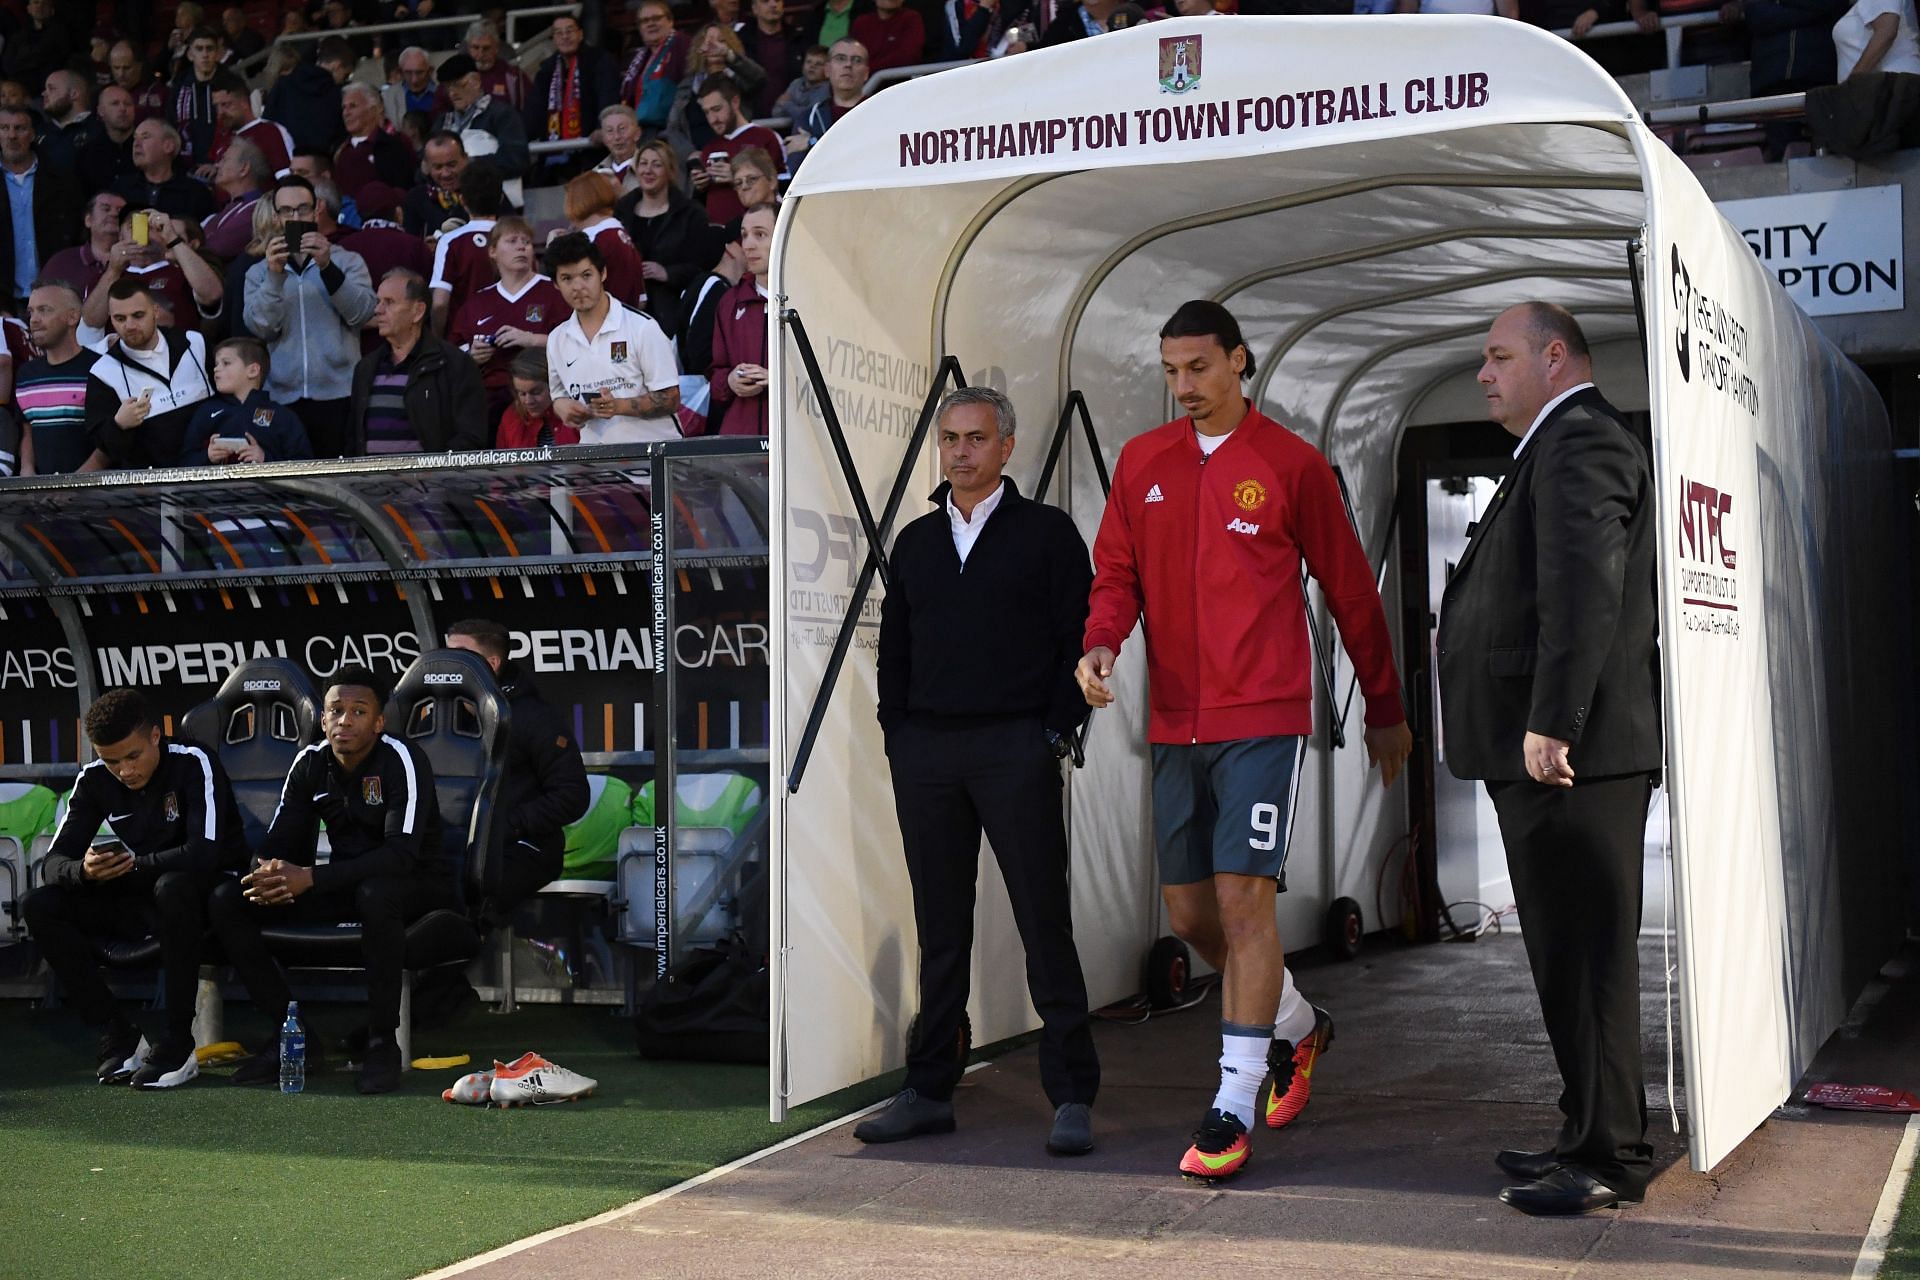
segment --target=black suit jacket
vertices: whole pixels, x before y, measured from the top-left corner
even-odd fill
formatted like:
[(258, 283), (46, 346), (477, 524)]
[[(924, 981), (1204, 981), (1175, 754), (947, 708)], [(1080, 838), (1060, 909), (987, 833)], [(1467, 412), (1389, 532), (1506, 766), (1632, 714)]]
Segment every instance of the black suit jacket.
[[(80, 233), (81, 195), (69, 172), (42, 159), (34, 176), (33, 219), (38, 259), (35, 270), (58, 251), (74, 246)], [(4, 181), (0, 181), (0, 281), (10, 298), (14, 287), (15, 253), (11, 207), (11, 190)]]
[(1645, 449), (1597, 390), (1587, 389), (1562, 402), (1534, 434), (1492, 499), (1444, 594), (1438, 641), (1438, 663), (1449, 769), (1459, 778), (1524, 781), (1523, 738), (1528, 730), (1573, 743), (1569, 761), (1579, 778), (1657, 771), (1661, 764), (1655, 579), (1656, 519), (1650, 463)]

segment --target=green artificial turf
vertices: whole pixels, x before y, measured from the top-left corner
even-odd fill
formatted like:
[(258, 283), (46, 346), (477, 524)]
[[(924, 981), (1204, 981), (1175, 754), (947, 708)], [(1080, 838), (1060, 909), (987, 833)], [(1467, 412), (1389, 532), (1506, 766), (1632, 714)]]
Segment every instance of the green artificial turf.
[(1880, 1273), (1881, 1280), (1920, 1280), (1920, 1173), (1909, 1180)]
[[(477, 1011), (446, 1032), (421, 1035), (414, 1052), (469, 1052), (480, 1066), (530, 1049), (601, 1082), (595, 1096), (572, 1105), (505, 1110), (450, 1105), (438, 1093), (466, 1069), (408, 1073), (398, 1094), (362, 1098), (345, 1070), (310, 1078), (304, 1095), (230, 1087), (227, 1068), (210, 1069), (186, 1087), (156, 1093), (98, 1086), (91, 1079), (92, 1038), (69, 1013), (0, 1003), (0, 1275), (39, 1280), (224, 1276), (358, 1280), (410, 1276), (644, 1196), (882, 1097), (889, 1081), (876, 1081), (799, 1109), (781, 1127), (767, 1124), (765, 1067), (643, 1061), (634, 1052), (631, 1024), (602, 1008), (533, 1007), (507, 1017)], [(242, 1020), (229, 1033), (263, 1032)]]

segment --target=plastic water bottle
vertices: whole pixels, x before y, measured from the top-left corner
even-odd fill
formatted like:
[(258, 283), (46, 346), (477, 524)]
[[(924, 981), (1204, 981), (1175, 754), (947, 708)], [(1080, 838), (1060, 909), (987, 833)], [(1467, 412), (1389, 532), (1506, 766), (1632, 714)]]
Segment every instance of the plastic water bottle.
[(289, 1094), (303, 1092), (306, 1060), (306, 1036), (298, 1015), (298, 1002), (290, 1002), (280, 1034), (280, 1090)]

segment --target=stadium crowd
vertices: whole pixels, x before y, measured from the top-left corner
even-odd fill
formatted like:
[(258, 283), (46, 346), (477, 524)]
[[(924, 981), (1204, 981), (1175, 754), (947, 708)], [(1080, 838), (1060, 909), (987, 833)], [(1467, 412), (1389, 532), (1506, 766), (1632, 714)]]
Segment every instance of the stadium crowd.
[[(783, 184), (878, 72), (932, 62), (1003, 56), (1170, 16), (1128, 0), (828, 0), (791, 14), (783, 0), (704, 0), (679, 12), (666, 0), (624, 0), (552, 21), (550, 54), (528, 73), (504, 45), (498, 8), (465, 25), (412, 31), (403, 49), (363, 25), (446, 15), (429, 0), (252, 0), (213, 11), (192, 0), (154, 11), (171, 25), (149, 34), (147, 9), (110, 0), (57, 13), (49, 0), (28, 0), (18, 14), (0, 5), (0, 274), (6, 343), (0, 364), (0, 476), (577, 442), (600, 444), (767, 430), (764, 286), (768, 233)], [(1717, 26), (1688, 32), (1690, 61), (1750, 58), (1753, 93), (1871, 82), (1876, 102), (1920, 84), (1911, 0), (1726, 0)], [(1647, 34), (1594, 43), (1591, 51), (1617, 73), (1658, 63), (1661, 13), (1713, 6), (1680, 0), (1248, 0), (1245, 12), (1482, 11), (1576, 33), (1629, 18)], [(577, 372), (547, 359), (549, 344), (593, 355)], [(1175, 0), (1183, 18), (1213, 13), (1217, 0)], [(1795, 132), (1768, 131), (1775, 156)], [(1877, 128), (1885, 110), (1869, 107), (1862, 128)], [(458, 48), (429, 49), (460, 30)]]

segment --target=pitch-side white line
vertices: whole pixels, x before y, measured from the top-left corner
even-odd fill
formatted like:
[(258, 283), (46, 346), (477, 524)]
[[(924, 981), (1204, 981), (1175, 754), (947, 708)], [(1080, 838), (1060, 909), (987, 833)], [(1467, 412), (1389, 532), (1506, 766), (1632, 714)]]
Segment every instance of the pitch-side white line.
[(1874, 1215), (1852, 1271), (1853, 1280), (1874, 1280), (1881, 1270), (1892, 1233), (1915, 1163), (1916, 1146), (1920, 1141), (1920, 1113), (1909, 1116)]
[[(416, 1280), (447, 1280), (553, 1240), (584, 1230), (607, 1224), (666, 1200), (878, 1111), (892, 1101), (889, 1097), (789, 1138), (624, 1205), (616, 1207), (591, 1218), (545, 1231), (420, 1276)], [(992, 1064), (984, 1061), (969, 1065), (968, 1074)]]

